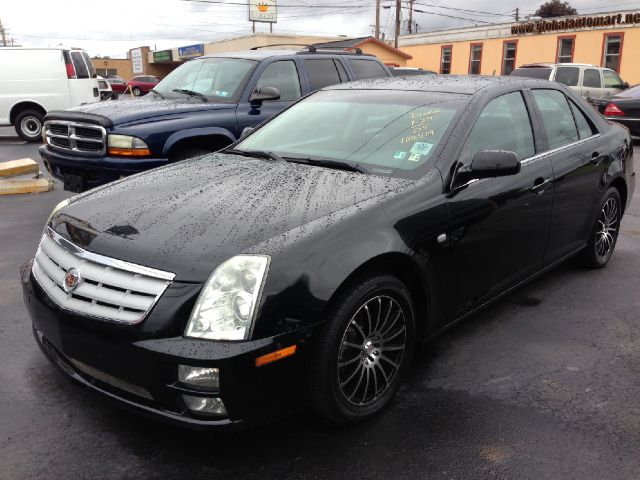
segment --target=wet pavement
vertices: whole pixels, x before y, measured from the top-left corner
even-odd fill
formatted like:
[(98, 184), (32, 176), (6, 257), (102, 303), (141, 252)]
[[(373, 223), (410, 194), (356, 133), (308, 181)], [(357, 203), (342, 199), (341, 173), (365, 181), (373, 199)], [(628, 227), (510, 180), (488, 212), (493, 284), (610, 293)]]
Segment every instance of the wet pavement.
[[(626, 217), (614, 256), (606, 270), (588, 271), (566, 264), (549, 273), (419, 349), (409, 375), (389, 409), (378, 417), (357, 427), (339, 428), (324, 424), (305, 411), (267, 427), (231, 434), (201, 434), (168, 427), (120, 410), (97, 395), (69, 382), (45, 360), (32, 338), (30, 324), (22, 299), (18, 276), (18, 267), (34, 254), (43, 225), (52, 207), (68, 195), (57, 181), (54, 192), (0, 198), (0, 479), (137, 478), (325, 479), (329, 478), (512, 479), (635, 479), (640, 477), (640, 194), (636, 193)], [(0, 161), (30, 156), (37, 160), (37, 147), (9, 138), (0, 138)], [(640, 170), (640, 155), (636, 152), (636, 170)], [(0, 136), (11, 134), (9, 129), (0, 129)]]

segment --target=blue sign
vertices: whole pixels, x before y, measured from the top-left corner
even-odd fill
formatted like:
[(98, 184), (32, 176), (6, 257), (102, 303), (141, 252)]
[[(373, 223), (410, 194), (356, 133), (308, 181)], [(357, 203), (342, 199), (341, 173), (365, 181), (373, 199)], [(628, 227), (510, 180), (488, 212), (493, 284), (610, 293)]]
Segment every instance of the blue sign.
[(179, 47), (178, 51), (180, 59), (187, 58), (196, 57), (204, 55), (204, 44), (197, 44), (183, 47)]

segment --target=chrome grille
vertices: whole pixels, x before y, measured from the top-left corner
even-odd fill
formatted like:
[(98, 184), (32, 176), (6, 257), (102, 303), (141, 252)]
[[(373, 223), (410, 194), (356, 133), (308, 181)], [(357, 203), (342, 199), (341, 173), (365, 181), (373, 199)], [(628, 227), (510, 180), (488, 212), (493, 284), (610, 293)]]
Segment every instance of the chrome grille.
[[(64, 309), (83, 315), (95, 317), (126, 324), (135, 324), (141, 322), (173, 279), (174, 274), (106, 257), (81, 249), (47, 227), (42, 239), (33, 264), (33, 275), (43, 289), (54, 302)], [(75, 269), (80, 279), (76, 286), (71, 289), (65, 286), (65, 278), (70, 269)]]
[(51, 120), (44, 123), (44, 134), (46, 142), (55, 149), (98, 156), (103, 155), (106, 151), (106, 131), (102, 126), (59, 120)]

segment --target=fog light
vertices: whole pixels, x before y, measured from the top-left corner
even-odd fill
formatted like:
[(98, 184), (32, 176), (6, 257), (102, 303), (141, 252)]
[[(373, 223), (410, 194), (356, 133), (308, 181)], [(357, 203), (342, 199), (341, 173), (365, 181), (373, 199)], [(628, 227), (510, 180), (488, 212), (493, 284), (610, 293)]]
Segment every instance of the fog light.
[(178, 365), (178, 378), (180, 382), (202, 388), (219, 390), (219, 368), (197, 367), (182, 365)]
[(197, 413), (219, 416), (227, 416), (227, 411), (222, 399), (215, 397), (199, 397), (188, 395), (182, 395), (184, 401), (187, 408), (191, 411)]

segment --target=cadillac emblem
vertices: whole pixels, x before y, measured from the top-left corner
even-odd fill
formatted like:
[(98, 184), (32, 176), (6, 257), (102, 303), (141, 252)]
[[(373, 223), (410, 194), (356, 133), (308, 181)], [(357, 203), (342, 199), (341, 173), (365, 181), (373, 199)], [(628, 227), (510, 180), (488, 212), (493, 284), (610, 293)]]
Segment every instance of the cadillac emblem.
[(68, 269), (65, 275), (63, 283), (63, 287), (66, 293), (70, 293), (74, 291), (78, 286), (80, 284), (81, 280), (80, 272), (76, 268), (72, 267), (72, 268)]

